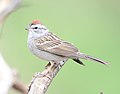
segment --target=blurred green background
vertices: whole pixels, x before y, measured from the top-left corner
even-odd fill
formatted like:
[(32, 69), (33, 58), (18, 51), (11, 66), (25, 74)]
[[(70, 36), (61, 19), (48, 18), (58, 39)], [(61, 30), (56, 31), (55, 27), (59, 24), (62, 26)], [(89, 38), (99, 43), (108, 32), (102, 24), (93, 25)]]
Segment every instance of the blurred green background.
[[(32, 55), (27, 46), (27, 38), (28, 32), (24, 29), (32, 20), (36, 19), (40, 19), (42, 23), (46, 25), (49, 29), (60, 37), (72, 43), (77, 47), (83, 52), (93, 56), (98, 57), (111, 63), (107, 66), (89, 61), (82, 60), (86, 66), (82, 66), (75, 63), (71, 60), (69, 60), (55, 78), (49, 88), (47, 94), (99, 94), (102, 90), (106, 94), (120, 94), (120, 73), (119, 75), (120, 69), (120, 30), (120, 0), (23, 0), (22, 4), (26, 7), (21, 8), (15, 12), (10, 15), (5, 22), (1, 38), (0, 39), (0, 49), (6, 61), (12, 68), (16, 68), (19, 72), (21, 78), (24, 83), (28, 84), (32, 77), (35, 72), (42, 71), (47, 62), (39, 59), (33, 55)], [(11, 90), (9, 94), (18, 94), (15, 90)]]

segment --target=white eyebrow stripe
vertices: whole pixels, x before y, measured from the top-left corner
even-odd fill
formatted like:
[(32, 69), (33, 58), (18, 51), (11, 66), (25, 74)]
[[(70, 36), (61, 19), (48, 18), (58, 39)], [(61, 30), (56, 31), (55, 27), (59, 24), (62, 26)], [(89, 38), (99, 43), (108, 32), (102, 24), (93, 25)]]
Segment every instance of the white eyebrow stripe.
[(47, 30), (47, 28), (37, 28), (40, 29)]

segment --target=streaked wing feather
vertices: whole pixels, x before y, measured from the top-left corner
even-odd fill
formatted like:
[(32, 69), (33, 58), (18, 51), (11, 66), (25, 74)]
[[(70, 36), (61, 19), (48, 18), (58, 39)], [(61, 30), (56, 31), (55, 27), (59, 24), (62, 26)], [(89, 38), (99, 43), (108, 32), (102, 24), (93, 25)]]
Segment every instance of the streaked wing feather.
[(35, 40), (36, 47), (41, 50), (43, 50), (47, 52), (53, 53), (54, 54), (68, 57), (72, 57), (76, 56), (76, 52), (78, 52), (78, 49), (71, 44), (67, 42), (60, 40), (58, 37), (54, 36), (55, 37), (57, 38), (54, 38), (54, 40), (50, 39), (52, 40), (44, 41), (43, 43), (39, 43), (40, 40), (45, 40), (41, 38), (36, 39), (38, 40), (36, 42)]

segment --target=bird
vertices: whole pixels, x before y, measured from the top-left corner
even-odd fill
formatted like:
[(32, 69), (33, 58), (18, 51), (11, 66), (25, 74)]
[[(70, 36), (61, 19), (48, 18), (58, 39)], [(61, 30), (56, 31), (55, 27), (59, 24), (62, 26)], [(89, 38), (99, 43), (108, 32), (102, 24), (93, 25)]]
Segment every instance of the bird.
[(28, 28), (24, 28), (28, 31), (28, 47), (32, 53), (38, 57), (38, 58), (48, 61), (51, 66), (55, 63), (58, 63), (62, 61), (65, 62), (69, 59), (71, 59), (79, 64), (84, 65), (86, 65), (80, 60), (82, 59), (89, 60), (101, 63), (105, 65), (109, 63), (102, 60), (86, 54), (81, 52), (80, 51), (80, 50), (71, 43), (68, 42), (62, 39), (56, 35), (54, 33), (50, 32), (50, 30), (38, 20), (34, 20), (26, 27)]

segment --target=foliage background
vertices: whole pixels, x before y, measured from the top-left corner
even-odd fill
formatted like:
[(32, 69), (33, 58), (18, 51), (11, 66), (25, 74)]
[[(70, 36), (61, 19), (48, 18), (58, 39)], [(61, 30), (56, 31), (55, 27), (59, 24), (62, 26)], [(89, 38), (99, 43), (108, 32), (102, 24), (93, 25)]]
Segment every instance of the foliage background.
[[(0, 39), (0, 49), (5, 58), (9, 65), (13, 68), (17, 68), (20, 74), (21, 79), (27, 84), (29, 83), (32, 77), (35, 72), (42, 71), (47, 62), (39, 59), (30, 53), (27, 46), (27, 36), (28, 32), (23, 29), (33, 20), (36, 19), (40, 19), (42, 23), (46, 25), (50, 30), (65, 40), (74, 43), (81, 51), (90, 55), (98, 57), (111, 63), (107, 66), (106, 66), (89, 61), (82, 60), (87, 66), (82, 66), (75, 63), (71, 60), (68, 61), (59, 73), (52, 83), (48, 90), (47, 94), (74, 94), (72, 93), (79, 94), (99, 94), (102, 90), (106, 94), (120, 94), (120, 74), (119, 76), (120, 68), (120, 29), (120, 0), (23, 0), (23, 4), (28, 6), (21, 8), (17, 11), (11, 14), (5, 22), (2, 35)], [(18, 94), (15, 90), (11, 90), (9, 94)]]

